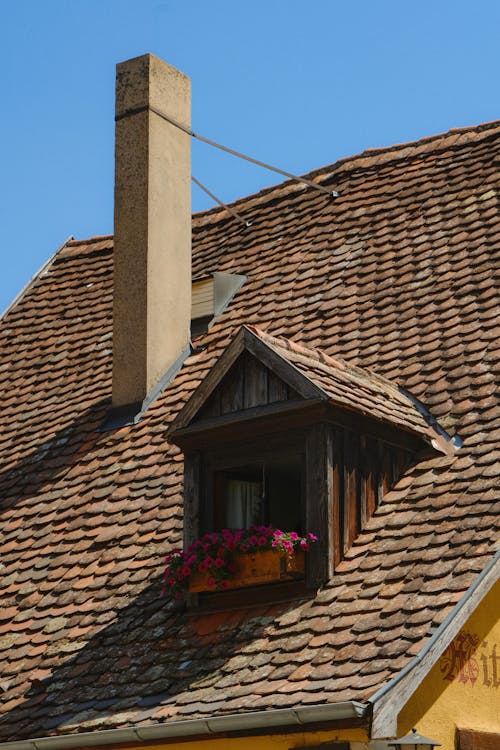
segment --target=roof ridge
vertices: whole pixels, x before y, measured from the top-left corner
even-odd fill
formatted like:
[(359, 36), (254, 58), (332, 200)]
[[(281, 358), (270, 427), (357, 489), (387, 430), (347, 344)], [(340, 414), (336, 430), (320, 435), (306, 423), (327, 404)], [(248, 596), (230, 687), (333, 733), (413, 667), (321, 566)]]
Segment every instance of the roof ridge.
[(92, 244), (108, 240), (114, 240), (114, 234), (110, 234), (100, 235), (94, 235), (88, 238), (78, 239), (74, 238), (70, 241), (66, 243), (66, 246), (73, 247), (84, 244), (85, 245)]
[(296, 354), (317, 362), (322, 366), (333, 368), (344, 371), (357, 379), (361, 378), (364, 383), (368, 376), (372, 380), (385, 388), (390, 390), (391, 395), (397, 396), (399, 401), (406, 402), (406, 398), (401, 392), (397, 383), (379, 374), (368, 368), (361, 368), (351, 364), (342, 358), (335, 358), (325, 352), (319, 348), (310, 348), (286, 338), (272, 335), (257, 326), (251, 325), (246, 326), (254, 331), (263, 341)]
[[(403, 142), (386, 146), (369, 148), (355, 154), (340, 158), (329, 164), (308, 171), (298, 176), (313, 180), (323, 177), (324, 179), (343, 173), (354, 171), (358, 169), (365, 169), (395, 160), (408, 158), (410, 154), (401, 152), (412, 150), (411, 156), (426, 151), (430, 152), (429, 145), (440, 141), (445, 146), (461, 147), (472, 140), (465, 137), (474, 134), (486, 138), (493, 132), (500, 129), (500, 119), (461, 128), (455, 128), (411, 141)], [(227, 203), (230, 208), (255, 201), (263, 201), (277, 199), (282, 193), (283, 189), (295, 191), (304, 190), (304, 184), (288, 179)], [(217, 206), (201, 211), (192, 213), (193, 222), (200, 221), (200, 226), (204, 225), (204, 219), (211, 222), (227, 220), (228, 214), (224, 207)], [(433, 150), (437, 153), (441, 149), (437, 148)]]
[(398, 386), (392, 381), (366, 367), (359, 367), (349, 364), (346, 360), (339, 357), (333, 357), (317, 347), (311, 348), (280, 336), (275, 336), (254, 325), (246, 326), (256, 332), (258, 336), (264, 340), (268, 339), (271, 343), (276, 342), (277, 346), (300, 355), (306, 356), (322, 364), (357, 375), (368, 375), (381, 384), (386, 385), (398, 392)]

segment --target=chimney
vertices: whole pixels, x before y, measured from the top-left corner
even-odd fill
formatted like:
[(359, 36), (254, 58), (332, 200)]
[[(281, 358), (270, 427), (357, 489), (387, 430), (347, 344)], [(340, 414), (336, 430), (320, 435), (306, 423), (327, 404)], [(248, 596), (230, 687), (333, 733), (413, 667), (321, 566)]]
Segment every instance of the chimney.
[(116, 96), (113, 340), (113, 371), (112, 394), (113, 409), (126, 407), (140, 411), (146, 398), (168, 373), (179, 367), (189, 344), (191, 307), (191, 172), (190, 137), (160, 116), (155, 109), (190, 128), (190, 79), (154, 55), (146, 54), (117, 65)]

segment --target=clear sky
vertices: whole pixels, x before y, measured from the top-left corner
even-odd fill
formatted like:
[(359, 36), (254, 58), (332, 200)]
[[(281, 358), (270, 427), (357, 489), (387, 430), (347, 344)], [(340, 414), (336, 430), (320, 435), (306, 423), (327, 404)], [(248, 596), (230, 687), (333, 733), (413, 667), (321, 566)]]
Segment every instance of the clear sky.
[[(291, 172), (302, 173), (371, 147), (384, 146), (500, 118), (500, 0), (234, 0), (0, 0), (0, 57), (1, 85), (0, 154), (1, 174), (0, 229), (3, 269), (0, 279), (0, 309), (4, 309), (21, 288), (69, 235), (79, 238), (113, 232), (114, 64), (148, 51), (160, 56), (192, 77), (194, 131)], [(280, 177), (193, 142), (193, 174), (227, 202), (278, 182)], [(193, 186), (193, 210), (208, 208), (214, 203)]]

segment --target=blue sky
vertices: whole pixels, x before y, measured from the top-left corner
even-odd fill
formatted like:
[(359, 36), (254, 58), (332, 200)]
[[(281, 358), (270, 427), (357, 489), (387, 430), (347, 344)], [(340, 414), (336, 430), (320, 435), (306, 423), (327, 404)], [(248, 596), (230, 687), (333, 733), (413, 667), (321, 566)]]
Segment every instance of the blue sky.
[[(21, 288), (70, 234), (78, 238), (113, 232), (114, 64), (148, 51), (160, 56), (192, 77), (194, 131), (291, 172), (302, 173), (371, 147), (384, 146), (500, 118), (500, 2), (496, 0), (418, 0), (251, 0), (37, 0), (0, 0), (0, 66), (3, 116), (0, 120), (0, 162), (2, 166), (0, 225), (3, 271), (0, 277), (0, 309), (4, 309)], [(193, 142), (193, 174), (227, 202), (278, 182), (280, 177)], [(193, 186), (193, 210), (209, 208), (213, 202)]]

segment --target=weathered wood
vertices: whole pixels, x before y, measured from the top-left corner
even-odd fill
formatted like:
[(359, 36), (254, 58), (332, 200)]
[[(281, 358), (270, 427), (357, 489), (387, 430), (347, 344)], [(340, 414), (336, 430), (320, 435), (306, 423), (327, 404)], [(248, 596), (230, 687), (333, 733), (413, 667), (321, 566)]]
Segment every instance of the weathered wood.
[(221, 382), (217, 390), (220, 390), (220, 414), (225, 414), (237, 412), (244, 408), (244, 385), (245, 379), (244, 356), (240, 356), (227, 375)]
[(361, 459), (361, 461), (365, 468), (365, 523), (369, 520), (375, 511), (377, 504), (377, 444), (373, 439), (365, 437), (364, 454)]
[(310, 428), (306, 440), (306, 531), (315, 533), (318, 537), (318, 542), (312, 545), (307, 559), (306, 580), (309, 585), (318, 586), (325, 582), (331, 574), (333, 567), (333, 559), (330, 541), (330, 531), (333, 522), (332, 489), (333, 480), (332, 461), (332, 442), (330, 429), (323, 423)]
[[(299, 550), (292, 557), (274, 550), (266, 550), (250, 553), (244, 553), (234, 556), (235, 571), (226, 581), (227, 589), (246, 588), (264, 583), (288, 580), (303, 579), (305, 566), (305, 554)], [(190, 592), (209, 592), (217, 590), (209, 584), (209, 580), (213, 577), (213, 573), (209, 571), (192, 573), (188, 584)]]
[(385, 492), (385, 476), (383, 460), (386, 447), (384, 443), (380, 440), (377, 440), (376, 462), (377, 474), (376, 480), (377, 494), (377, 507), (382, 502)]
[(285, 382), (292, 388), (302, 397), (307, 399), (311, 398), (321, 398), (327, 400), (327, 395), (320, 387), (315, 384), (304, 374), (300, 372), (294, 366), (271, 349), (248, 329), (245, 329), (245, 345), (248, 351), (255, 356), (279, 378)]
[(340, 562), (343, 555), (343, 532), (344, 521), (343, 460), (343, 432), (338, 429), (332, 429), (332, 438), (332, 524), (331, 535), (333, 547), (333, 553), (334, 569)]
[(268, 402), (269, 404), (288, 400), (289, 396), (289, 389), (286, 383), (275, 375), (272, 371), (268, 371)]
[(395, 448), (402, 448), (408, 451), (413, 452), (420, 450), (426, 445), (424, 438), (397, 428), (380, 420), (329, 404), (328, 409), (328, 420), (337, 426), (366, 436), (383, 440), (386, 444)]
[(343, 541), (343, 555), (349, 549), (356, 535), (358, 526), (357, 477), (357, 456), (358, 454), (355, 434), (347, 430), (344, 433), (344, 518)]
[(365, 435), (360, 435), (359, 438), (358, 475), (358, 491), (359, 495), (358, 499), (359, 505), (359, 523), (360, 529), (364, 528), (368, 517), (367, 514), (367, 494), (368, 474), (367, 451), (366, 447), (367, 439)]
[(200, 495), (202, 483), (201, 482), (201, 454), (198, 452), (192, 452), (184, 455), (184, 516), (183, 533), (184, 549), (192, 543), (200, 536), (200, 504), (201, 500)]
[(244, 364), (245, 368), (243, 406), (244, 409), (267, 405), (268, 401), (268, 370), (254, 357), (247, 355)]
[(206, 592), (198, 594), (198, 604), (201, 610), (216, 611), (223, 609), (248, 607), (253, 604), (261, 604), (267, 602), (275, 603), (281, 601), (286, 601), (312, 596), (316, 590), (308, 587), (304, 579), (300, 580), (274, 582), (254, 586), (243, 589), (237, 589), (224, 591)]
[(197, 418), (202, 419), (217, 417), (221, 416), (221, 391), (217, 388), (202, 407), (198, 413)]
[(494, 733), (465, 729), (457, 728), (457, 743), (456, 741), (457, 750), (499, 750), (500, 746), (500, 733)]
[(286, 401), (262, 407), (258, 407), (219, 417), (203, 419), (168, 436), (171, 441), (182, 447), (186, 447), (228, 442), (244, 439), (256, 434), (261, 435), (281, 432), (301, 428), (316, 422), (323, 418), (325, 405), (323, 401)]
[(280, 457), (284, 458), (294, 455), (298, 456), (304, 453), (304, 443), (305, 437), (301, 432), (288, 435), (279, 434), (267, 436), (264, 442), (260, 436), (254, 436), (242, 442), (235, 441), (221, 450), (216, 447), (209, 447), (205, 453), (208, 471), (241, 466), (250, 463), (261, 463), (270, 457)]
[(243, 350), (244, 346), (244, 337), (241, 335), (235, 338), (209, 373), (198, 387), (170, 426), (168, 431), (169, 435), (187, 426), (196, 415), (206, 401)]

